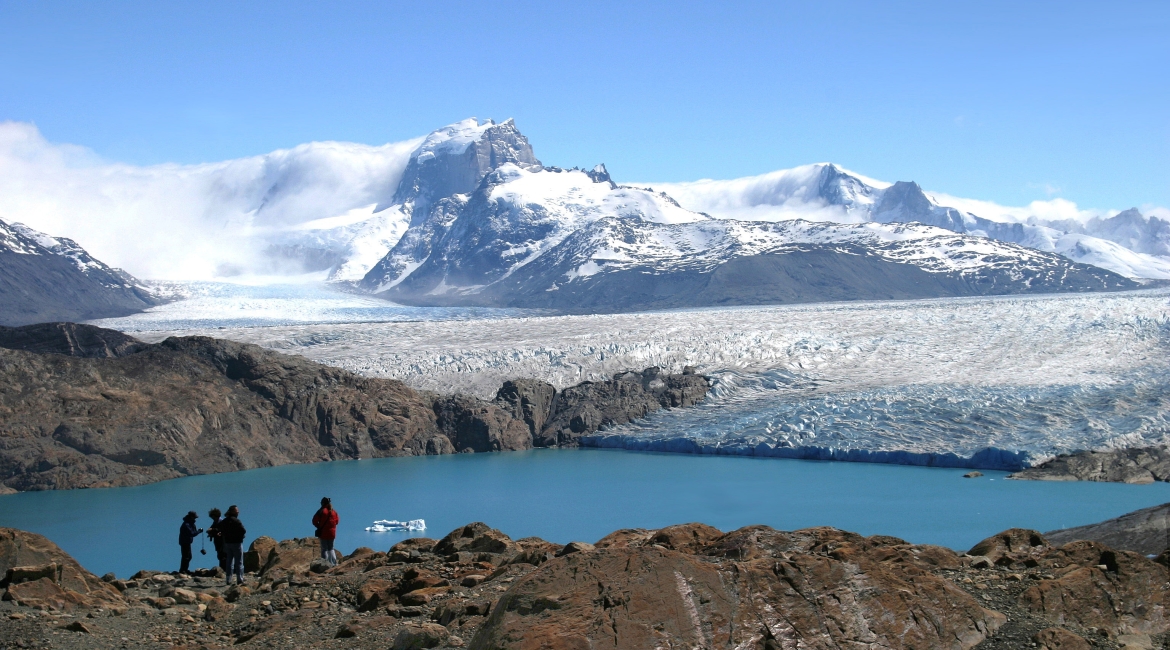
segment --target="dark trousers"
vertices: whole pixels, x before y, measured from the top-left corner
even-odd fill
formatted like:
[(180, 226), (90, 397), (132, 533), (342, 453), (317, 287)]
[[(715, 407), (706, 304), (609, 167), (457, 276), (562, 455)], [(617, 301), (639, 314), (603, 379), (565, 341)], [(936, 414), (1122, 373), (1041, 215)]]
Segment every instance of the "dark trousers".
[(192, 546), (189, 542), (185, 544), (180, 544), (181, 548), (181, 564), (179, 572), (182, 573), (189, 573), (190, 562), (191, 562), (193, 556), (192, 551)]
[(223, 542), (217, 539), (214, 543), (218, 564), (223, 570), (225, 574), (229, 572), (230, 568), (229, 559), (225, 550)]
[(233, 573), (237, 576), (237, 581), (243, 583), (243, 571), (242, 544), (224, 543), (225, 552), (228, 557), (230, 567), (228, 571), (227, 579), (229, 582)]

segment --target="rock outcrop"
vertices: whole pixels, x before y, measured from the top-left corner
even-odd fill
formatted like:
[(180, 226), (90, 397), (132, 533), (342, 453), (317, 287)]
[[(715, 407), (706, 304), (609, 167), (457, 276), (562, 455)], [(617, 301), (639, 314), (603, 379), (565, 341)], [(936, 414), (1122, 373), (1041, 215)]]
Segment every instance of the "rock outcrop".
[(533, 439), (537, 446), (575, 446), (581, 436), (607, 426), (624, 424), (659, 409), (690, 406), (702, 400), (710, 389), (709, 382), (689, 368), (679, 375), (667, 374), (653, 366), (640, 373), (628, 372), (603, 382), (585, 382), (556, 394), (551, 416), (547, 419), (539, 436)]
[(1157, 555), (1170, 548), (1170, 504), (1163, 504), (1155, 507), (1138, 510), (1113, 519), (1083, 526), (1046, 532), (1044, 536), (1054, 544), (1062, 544), (1078, 540), (1088, 540), (1102, 543), (1116, 549), (1136, 552), (1145, 555)]
[[(359, 548), (332, 568), (311, 561), (316, 540), (257, 538), (255, 551), (265, 553), (265, 568), (248, 574), (247, 585), (225, 589), (215, 569), (187, 577), (142, 570), (127, 580), (98, 580), (41, 537), (0, 528), (0, 561), (36, 563), (30, 568), (9, 567), (7, 590), (18, 595), (0, 602), (0, 648), (53, 635), (54, 647), (121, 648), (129, 638), (180, 645), (304, 648), (323, 647), (618, 648), (714, 647), (888, 650), (1038, 648), (1061, 649), (1162, 647), (1170, 627), (1165, 611), (1167, 569), (1136, 554), (1081, 540), (1057, 548), (1035, 530), (1013, 529), (984, 540), (967, 554), (879, 535), (869, 537), (825, 527), (787, 532), (755, 525), (726, 533), (700, 523), (617, 531), (592, 544), (577, 541), (563, 546), (535, 538), (515, 540), (481, 522), (456, 528), (441, 540), (409, 538), (384, 551)], [(48, 580), (44, 566), (71, 567), (71, 578), (56, 585), (75, 600), (19, 598), (20, 587)]]
[(1170, 480), (1170, 449), (1159, 446), (1150, 447), (1099, 451), (1085, 451), (1059, 456), (1035, 467), (1011, 474), (1008, 478), (1030, 480), (1067, 481), (1078, 480), (1140, 484)]
[(83, 568), (70, 556), (45, 537), (13, 528), (0, 528), (0, 588), (4, 589), (3, 600), (22, 606), (56, 610), (67, 612), (82, 608), (117, 607), (125, 604), (119, 591)]
[[(149, 345), (117, 332), (85, 325), (58, 323), (0, 330), (0, 491), (137, 485), (175, 477), (335, 459), (516, 450), (571, 441), (576, 434), (639, 417), (659, 408), (691, 405), (705, 396), (710, 384), (697, 374), (668, 375), (654, 369), (557, 391), (550, 385), (523, 379), (507, 383), (494, 403), (463, 395), (447, 396), (416, 391), (399, 381), (362, 376), (256, 346), (203, 337), (172, 338)], [(572, 435), (548, 436), (549, 429), (563, 423)]]

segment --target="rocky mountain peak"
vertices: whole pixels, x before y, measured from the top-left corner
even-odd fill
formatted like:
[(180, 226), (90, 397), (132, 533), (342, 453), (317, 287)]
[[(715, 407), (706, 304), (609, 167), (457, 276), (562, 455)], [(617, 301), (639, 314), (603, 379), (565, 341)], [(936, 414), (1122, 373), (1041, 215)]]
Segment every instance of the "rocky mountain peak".
[(855, 207), (860, 203), (872, 203), (876, 197), (874, 189), (859, 179), (843, 171), (835, 165), (830, 163), (823, 166), (821, 170), (817, 189), (817, 193), (828, 205), (839, 205), (848, 208)]
[(539, 169), (543, 166), (535, 156), (528, 140), (516, 127), (512, 118), (498, 124), (491, 120), (480, 121), (475, 118), (470, 118), (432, 132), (412, 155), (391, 203), (415, 204), (415, 217), (425, 217), (417, 211), (420, 204), (429, 205), (442, 198), (456, 194), (465, 194), (474, 191), (486, 175), (508, 162), (525, 169)]

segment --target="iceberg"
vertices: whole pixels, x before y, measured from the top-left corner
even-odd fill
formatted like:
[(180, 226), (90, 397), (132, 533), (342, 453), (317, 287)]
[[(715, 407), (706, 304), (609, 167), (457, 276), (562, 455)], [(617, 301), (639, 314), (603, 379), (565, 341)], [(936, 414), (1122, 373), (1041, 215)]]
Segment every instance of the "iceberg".
[(386, 520), (378, 520), (374, 522), (372, 526), (364, 528), (368, 532), (385, 532), (408, 531), (422, 531), (426, 529), (425, 520), (421, 519), (408, 520), (410, 521)]

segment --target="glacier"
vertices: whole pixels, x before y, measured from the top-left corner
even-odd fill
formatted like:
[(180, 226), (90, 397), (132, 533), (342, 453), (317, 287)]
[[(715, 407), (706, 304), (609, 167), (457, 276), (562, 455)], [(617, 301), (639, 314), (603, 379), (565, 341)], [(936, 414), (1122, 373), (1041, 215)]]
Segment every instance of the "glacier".
[[(405, 319), (369, 322), (310, 322), (240, 327), (225, 326), (212, 319), (189, 319), (190, 328), (134, 330), (143, 340), (160, 340), (170, 335), (203, 334), (262, 345), (368, 375), (397, 378), (417, 388), (490, 397), (504, 380), (519, 377), (541, 378), (560, 388), (654, 365), (675, 372), (690, 364), (714, 380), (712, 396), (698, 407), (658, 413), (636, 423), (600, 431), (582, 444), (640, 450), (904, 463), (1015, 470), (1067, 451), (1148, 445), (1166, 442), (1170, 427), (1170, 289), (1133, 292), (839, 303), (767, 307), (714, 308), (602, 315), (550, 315), (491, 312), (487, 319), (456, 310), (432, 319), (425, 308), (395, 307)], [(175, 317), (157, 325), (180, 323), (181, 302), (166, 306)], [(129, 328), (132, 318), (102, 321), (107, 326)]]

